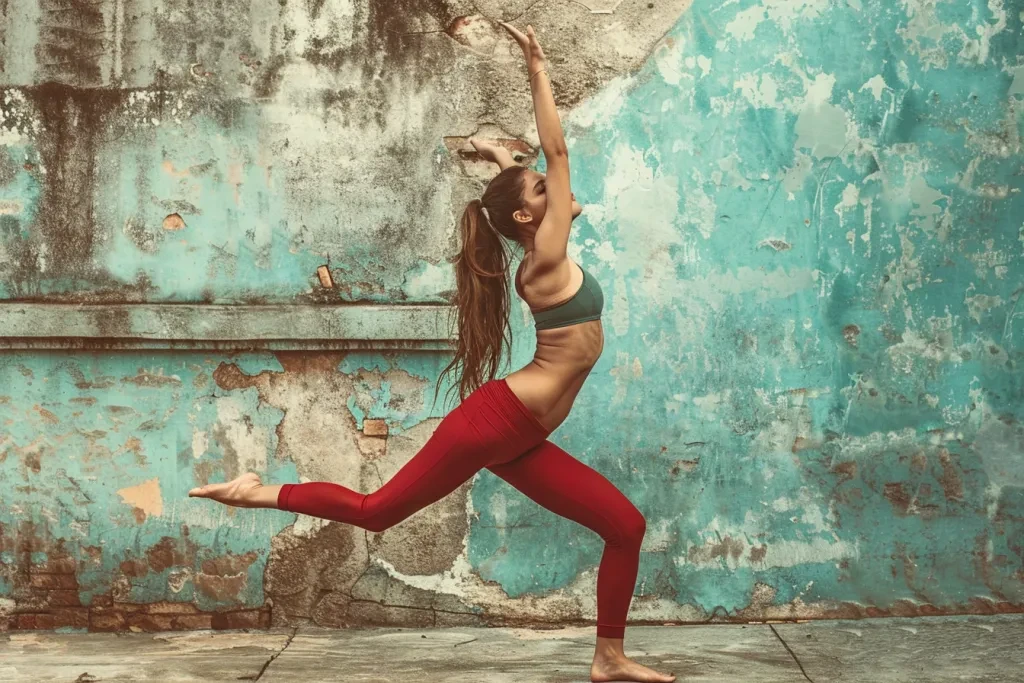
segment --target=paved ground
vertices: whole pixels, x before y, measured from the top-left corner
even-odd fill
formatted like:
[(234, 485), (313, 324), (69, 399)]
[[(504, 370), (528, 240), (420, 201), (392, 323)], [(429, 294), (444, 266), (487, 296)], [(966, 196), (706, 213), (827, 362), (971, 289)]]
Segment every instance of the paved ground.
[[(89, 683), (103, 681), (259, 681), (263, 683), (339, 681), (422, 683), (436, 681), (453, 682), (582, 683), (587, 681), (594, 637), (592, 627), (548, 631), (455, 628), (423, 630), (393, 628), (348, 630), (201, 631), (152, 634), (63, 634), (47, 632), (0, 632), (0, 681)], [(677, 673), (678, 681), (731, 681), (744, 683), (908, 682), (984, 681), (988, 683), (1024, 681), (1024, 615), (1007, 616), (821, 621), (796, 624), (633, 627), (627, 631), (626, 652), (645, 664)]]

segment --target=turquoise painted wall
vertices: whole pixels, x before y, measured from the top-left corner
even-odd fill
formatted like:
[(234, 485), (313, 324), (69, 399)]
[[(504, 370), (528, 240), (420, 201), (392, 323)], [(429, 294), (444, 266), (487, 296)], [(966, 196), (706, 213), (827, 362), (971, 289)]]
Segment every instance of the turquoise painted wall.
[[(532, 17), (551, 58), (570, 150), (574, 191), (584, 207), (569, 250), (604, 286), (606, 347), (568, 420), (551, 438), (621, 487), (649, 520), (631, 618), (652, 622), (1021, 610), (1024, 603), (1024, 374), (1022, 370), (1024, 251), (1021, 136), (1024, 119), (1023, 2), (700, 0), (591, 15), (578, 8), (538, 8)], [(271, 482), (325, 479), (372, 491), (423, 445), (445, 411), (431, 399), (444, 354), (408, 351), (236, 353), (201, 351), (28, 351), (0, 354), (0, 618), (0, 628), (148, 629), (295, 623), (429, 625), (592, 621), (600, 538), (541, 509), (486, 471), (435, 507), (380, 535), (278, 512), (224, 509), (184, 497), (189, 487), (253, 468)], [(435, 43), (362, 43), (353, 63), (313, 53), (316, 17), (262, 17), (293, 32), (279, 44), (246, 44), (263, 62), (171, 69), (172, 87), (117, 81), (114, 57), (85, 81), (33, 86), (14, 76), (45, 71), (7, 57), (0, 181), (0, 297), (26, 302), (286, 304), (444, 302), (453, 284), (448, 266), (456, 214), (486, 178), (486, 166), (456, 151), (473, 131), (533, 144), (526, 91), (496, 96), (478, 83), (519, 82), (521, 64), (503, 61), (492, 26), (442, 2), (447, 11), (407, 7), (416, 29), (445, 28)], [(528, 311), (516, 301), (514, 365), (532, 354)], [(396, 61), (351, 85), (368, 55)], [(327, 262), (338, 287), (321, 289), (314, 271)], [(423, 75), (417, 55), (447, 66)], [(466, 20), (484, 28), (461, 35)]]

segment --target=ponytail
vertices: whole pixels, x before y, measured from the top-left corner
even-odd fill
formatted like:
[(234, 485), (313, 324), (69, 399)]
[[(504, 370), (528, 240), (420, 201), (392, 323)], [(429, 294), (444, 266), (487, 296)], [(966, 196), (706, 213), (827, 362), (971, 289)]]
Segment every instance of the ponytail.
[(435, 395), (435, 401), (441, 378), (461, 365), (461, 376), (458, 386), (460, 401), (464, 401), (470, 393), (487, 381), (494, 379), (500, 367), (503, 349), (507, 360), (511, 361), (511, 330), (509, 322), (510, 301), (507, 274), (511, 254), (493, 220), (493, 215), (489, 217), (480, 199), (472, 199), (465, 208), (460, 221), (461, 250), (454, 263), (457, 288), (455, 313), (457, 318), (457, 338), (455, 356), (441, 373)]

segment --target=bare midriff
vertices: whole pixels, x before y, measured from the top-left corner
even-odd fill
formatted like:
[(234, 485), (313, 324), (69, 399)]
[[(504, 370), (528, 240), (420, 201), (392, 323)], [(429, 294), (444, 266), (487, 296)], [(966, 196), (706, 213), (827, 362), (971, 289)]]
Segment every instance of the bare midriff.
[(554, 430), (564, 421), (571, 409), (575, 399), (601, 354), (604, 343), (603, 328), (600, 320), (594, 320), (557, 328), (537, 330), (537, 347), (532, 361), (524, 367), (505, 377), (509, 387), (523, 403), (549, 430)]

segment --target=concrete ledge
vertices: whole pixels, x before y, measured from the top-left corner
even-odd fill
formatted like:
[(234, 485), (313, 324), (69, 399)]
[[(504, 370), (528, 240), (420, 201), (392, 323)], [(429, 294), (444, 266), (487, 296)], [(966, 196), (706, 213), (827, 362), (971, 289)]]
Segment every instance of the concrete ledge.
[(83, 304), (0, 303), (0, 349), (184, 349), (237, 350), (313, 350), (358, 349), (447, 350), (453, 347), (448, 334), (448, 318), (452, 307), (441, 305), (312, 305)]

